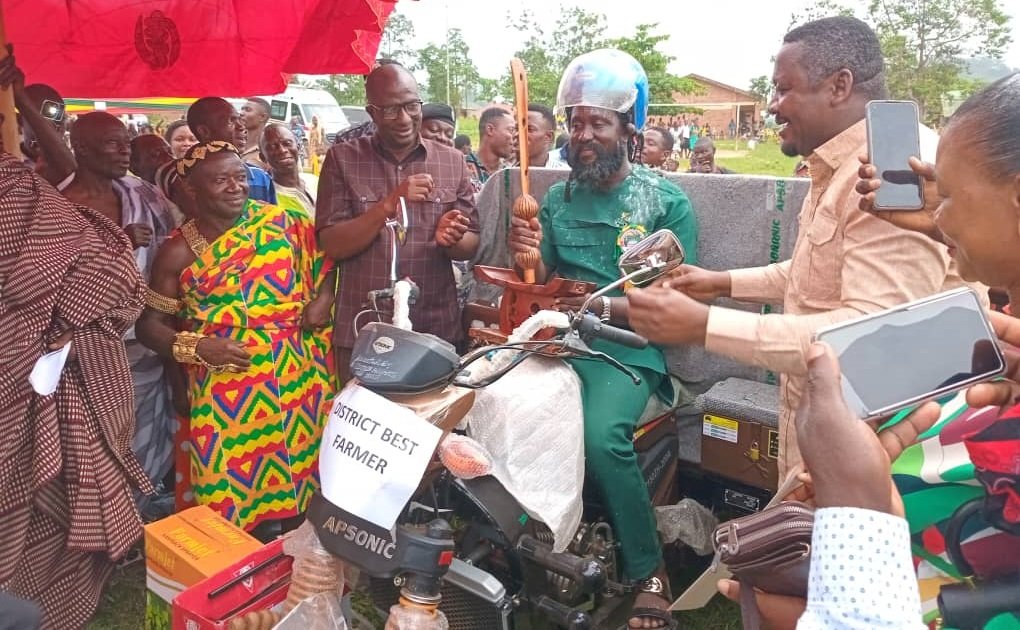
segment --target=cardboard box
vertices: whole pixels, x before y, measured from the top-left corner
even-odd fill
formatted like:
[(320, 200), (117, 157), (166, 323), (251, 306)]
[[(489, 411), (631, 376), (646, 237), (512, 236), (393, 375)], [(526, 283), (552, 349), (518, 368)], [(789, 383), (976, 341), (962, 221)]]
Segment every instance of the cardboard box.
[(231, 620), (252, 611), (269, 609), (284, 601), (288, 592), (293, 559), (283, 553), (283, 540), (279, 539), (268, 544), (241, 560), (184, 591), (173, 600), (173, 630), (217, 630), (227, 628)]
[[(168, 604), (181, 592), (255, 552), (263, 546), (260, 542), (206, 506), (198, 506), (145, 526), (146, 582), (150, 595)], [(151, 607), (147, 606), (146, 627), (154, 630), (164, 627), (159, 620), (164, 618), (154, 600)]]

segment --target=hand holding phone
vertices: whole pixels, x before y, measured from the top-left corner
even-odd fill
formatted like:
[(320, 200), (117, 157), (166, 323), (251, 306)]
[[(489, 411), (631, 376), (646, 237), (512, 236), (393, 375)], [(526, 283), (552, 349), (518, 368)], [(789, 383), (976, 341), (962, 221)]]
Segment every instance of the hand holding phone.
[(860, 155), (861, 164), (858, 174), (860, 179), (854, 189), (861, 195), (859, 208), (901, 229), (920, 233), (938, 242), (944, 243), (944, 236), (934, 221), (934, 216), (943, 199), (938, 193), (933, 165), (911, 157), (909, 163), (912, 170), (922, 178), (924, 187), (923, 197), (925, 204), (922, 212), (909, 212), (876, 209), (874, 205), (877, 190), (882, 186), (882, 180), (878, 178), (876, 169), (867, 155)]
[(838, 356), (843, 377), (844, 395), (850, 408), (860, 417), (866, 419), (879, 418), (923, 401), (935, 399), (1001, 375), (1006, 367), (1005, 359), (978, 297), (971, 289), (965, 288), (944, 293), (820, 330), (816, 334), (816, 339), (830, 345)]
[(875, 192), (873, 203), (875, 210), (919, 210), (925, 207), (922, 179), (910, 166), (909, 159), (920, 157), (920, 124), (916, 104), (910, 101), (870, 101), (866, 107), (866, 119), (869, 154), (869, 160), (876, 170), (875, 174), (883, 183)]
[(836, 356), (831, 347), (816, 342), (809, 350), (807, 365), (809, 381), (795, 416), (798, 443), (808, 472), (800, 477), (806, 485), (797, 500), (812, 500), (817, 507), (853, 507), (882, 511), (902, 517), (904, 513), (903, 502), (889, 476), (890, 464), (938, 420), (942, 409), (933, 402), (916, 410), (905, 419), (876, 433), (876, 423), (857, 422), (841, 391), (845, 375), (841, 375)]

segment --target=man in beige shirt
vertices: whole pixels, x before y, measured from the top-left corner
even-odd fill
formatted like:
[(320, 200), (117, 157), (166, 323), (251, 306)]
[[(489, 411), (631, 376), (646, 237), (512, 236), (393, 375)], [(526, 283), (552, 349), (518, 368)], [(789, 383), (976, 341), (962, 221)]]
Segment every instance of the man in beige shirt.
[[(855, 190), (860, 155), (867, 153), (865, 110), (867, 101), (887, 97), (880, 44), (871, 28), (853, 17), (832, 17), (808, 23), (788, 32), (776, 60), (773, 80), (776, 92), (768, 108), (782, 127), (779, 136), (784, 154), (806, 156), (812, 184), (799, 216), (799, 232), (791, 260), (763, 267), (721, 272), (686, 266), (658, 287), (628, 292), (632, 328), (652, 341), (665, 344), (704, 344), (708, 350), (781, 373), (780, 480), (799, 471), (801, 460), (792, 422), (806, 380), (806, 357), (814, 331), (822, 327), (927, 296), (962, 282), (951, 270), (947, 249), (919, 234), (905, 232), (859, 209), (860, 196)], [(753, 303), (783, 303), (783, 314), (764, 315), (702, 304), (724, 296)]]

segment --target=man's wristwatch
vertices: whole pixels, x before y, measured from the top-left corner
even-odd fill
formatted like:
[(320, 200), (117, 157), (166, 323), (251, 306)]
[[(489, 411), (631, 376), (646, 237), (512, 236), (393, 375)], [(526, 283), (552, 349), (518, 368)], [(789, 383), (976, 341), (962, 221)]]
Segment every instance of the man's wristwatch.
[(602, 312), (600, 317), (600, 321), (604, 323), (609, 323), (611, 318), (611, 298), (603, 296), (601, 299), (602, 303)]

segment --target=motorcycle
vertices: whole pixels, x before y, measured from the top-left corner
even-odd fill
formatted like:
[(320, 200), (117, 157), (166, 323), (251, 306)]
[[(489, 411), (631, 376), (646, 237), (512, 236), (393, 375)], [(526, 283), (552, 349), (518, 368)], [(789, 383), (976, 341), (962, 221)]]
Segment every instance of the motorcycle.
[[(585, 493), (582, 521), (563, 552), (553, 551), (553, 536), (547, 526), (531, 516), (495, 477), (458, 478), (436, 462), (431, 464), (391, 532), (328, 501), (320, 491), (312, 498), (306, 515), (327, 551), (356, 566), (370, 578), (369, 594), (382, 611), (394, 603), (435, 608), (441, 603), (450, 628), (512, 628), (523, 617), (529, 617), (531, 628), (551, 624), (569, 628), (603, 627), (633, 587), (621, 580), (617, 545), (609, 515), (597, 499)], [(605, 361), (640, 383), (640, 377), (610, 356), (591, 349), (588, 343), (598, 338), (640, 348), (648, 342), (632, 332), (607, 325), (587, 311), (592, 301), (626, 283), (645, 284), (683, 263), (683, 248), (672, 233), (660, 230), (629, 249), (618, 261), (623, 277), (592, 295), (577, 313), (538, 310), (505, 342), (483, 347), (460, 357), (451, 345), (435, 337), (412, 331), (399, 299), (395, 300), (395, 324), (373, 321), (360, 330), (350, 365), (357, 382), (348, 387), (363, 387), (411, 410), (448, 434), (472, 407), (475, 390), (491, 385), (533, 355), (561, 359), (581, 357)], [(648, 410), (634, 433), (635, 450), (654, 506), (672, 504), (676, 498), (677, 436), (672, 409)], [(398, 280), (384, 295), (411, 295)], [(396, 258), (397, 225), (390, 226)]]

